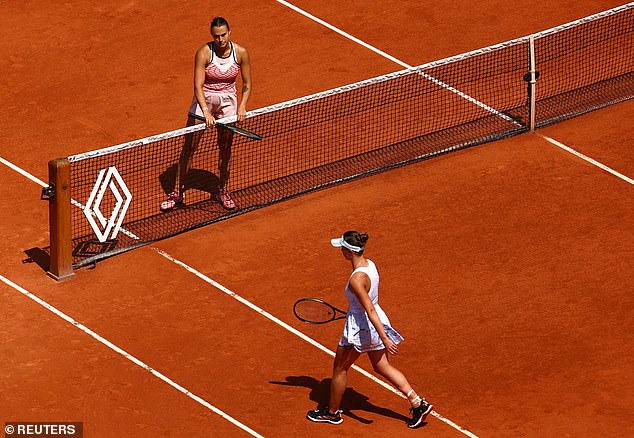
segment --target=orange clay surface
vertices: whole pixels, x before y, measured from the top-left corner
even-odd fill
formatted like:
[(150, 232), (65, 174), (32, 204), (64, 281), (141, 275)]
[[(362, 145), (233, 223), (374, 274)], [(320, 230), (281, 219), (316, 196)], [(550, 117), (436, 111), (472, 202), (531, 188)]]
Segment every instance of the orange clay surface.
[[(436, 411), (477, 436), (633, 436), (634, 354), (631, 340), (634, 323), (634, 209), (632, 185), (546, 142), (539, 134), (528, 134), (451, 154), (274, 205), (102, 261), (95, 270), (80, 269), (72, 281), (55, 284), (36, 263), (23, 263), (30, 249), (48, 246), (47, 209), (38, 185), (0, 163), (0, 273), (264, 437), (466, 436), (431, 415), (419, 431), (406, 428), (407, 402), (356, 371), (350, 371), (342, 426), (312, 424), (304, 419), (305, 413), (327, 399), (332, 357), (160, 255), (156, 248), (188, 264), (326, 347), (335, 348), (342, 324), (307, 326), (293, 319), (290, 306), (301, 296), (318, 296), (344, 308), (343, 289), (350, 267), (327, 241), (349, 228), (370, 233), (367, 255), (381, 271), (381, 302), (395, 326), (406, 338), (393, 362), (436, 407)], [(46, 182), (46, 161), (182, 127), (192, 92), (193, 54), (208, 37), (208, 23), (214, 15), (225, 15), (232, 24), (234, 40), (250, 49), (254, 74), (253, 109), (401, 69), (397, 65), (315, 23), (272, 0), (228, 2), (223, 6), (167, 0), (57, 3), (30, 0), (0, 4), (0, 80), (2, 88), (0, 156)], [(247, 433), (8, 286), (0, 282), (0, 421), (83, 421), (86, 437), (248, 437)], [(362, 1), (300, 1), (295, 4), (409, 64), (419, 64), (529, 34), (619, 5), (621, 1), (535, 1), (521, 5), (506, 1), (396, 1), (378, 4)], [(633, 178), (634, 100), (543, 129), (543, 133)], [(365, 357), (357, 365), (371, 370)]]

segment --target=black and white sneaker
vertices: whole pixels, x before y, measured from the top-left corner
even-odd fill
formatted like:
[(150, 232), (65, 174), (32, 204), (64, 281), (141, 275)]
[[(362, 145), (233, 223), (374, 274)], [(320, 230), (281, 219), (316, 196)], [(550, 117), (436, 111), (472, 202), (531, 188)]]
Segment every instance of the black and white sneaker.
[(421, 403), (418, 407), (409, 409), (412, 415), (412, 420), (408, 423), (408, 427), (412, 428), (416, 428), (422, 423), (423, 423), (425, 419), (433, 409), (433, 405), (429, 404), (425, 399), (422, 399)]
[(334, 424), (339, 424), (343, 422), (341, 415), (343, 411), (341, 410), (336, 411), (334, 414), (329, 412), (328, 405), (320, 408), (313, 410), (308, 411), (307, 415), (307, 419), (314, 422), (322, 422)]

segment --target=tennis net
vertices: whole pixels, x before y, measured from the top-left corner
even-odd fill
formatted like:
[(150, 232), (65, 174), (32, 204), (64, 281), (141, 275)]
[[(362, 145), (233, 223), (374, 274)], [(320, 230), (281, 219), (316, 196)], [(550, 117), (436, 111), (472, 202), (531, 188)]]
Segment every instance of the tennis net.
[[(219, 162), (218, 129), (199, 125), (69, 157), (71, 197), (72, 263), (76, 268), (127, 250), (318, 189), (460, 149), (529, 131), (582, 113), (634, 97), (634, 2), (623, 6), (526, 37), (250, 112), (240, 126), (263, 136), (258, 142), (236, 134), (232, 137), (229, 188), (237, 207), (229, 212), (212, 198), (219, 185)], [(185, 144), (195, 140), (198, 146), (184, 184), (187, 190), (184, 206), (161, 213), (160, 204), (174, 188), (179, 158)]]

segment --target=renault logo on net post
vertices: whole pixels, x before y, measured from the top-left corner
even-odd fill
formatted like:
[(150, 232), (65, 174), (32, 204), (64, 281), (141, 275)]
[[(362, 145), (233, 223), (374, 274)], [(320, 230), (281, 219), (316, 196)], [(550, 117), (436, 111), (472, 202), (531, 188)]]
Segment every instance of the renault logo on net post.
[[(106, 169), (101, 169), (86, 205), (83, 211), (100, 242), (106, 242), (107, 240), (116, 238), (121, 228), (122, 223), (132, 199), (132, 195), (115, 166), (111, 166)], [(116, 201), (110, 212), (105, 215), (101, 210), (101, 206), (107, 191), (108, 189)]]

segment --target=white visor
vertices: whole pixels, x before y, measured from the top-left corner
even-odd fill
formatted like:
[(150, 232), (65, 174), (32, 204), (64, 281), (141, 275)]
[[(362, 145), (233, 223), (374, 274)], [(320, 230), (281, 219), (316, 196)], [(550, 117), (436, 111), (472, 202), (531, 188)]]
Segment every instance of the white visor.
[(352, 245), (345, 241), (343, 235), (342, 237), (333, 239), (331, 239), (331, 245), (334, 247), (343, 247), (352, 251), (359, 252), (363, 250), (365, 248)]

